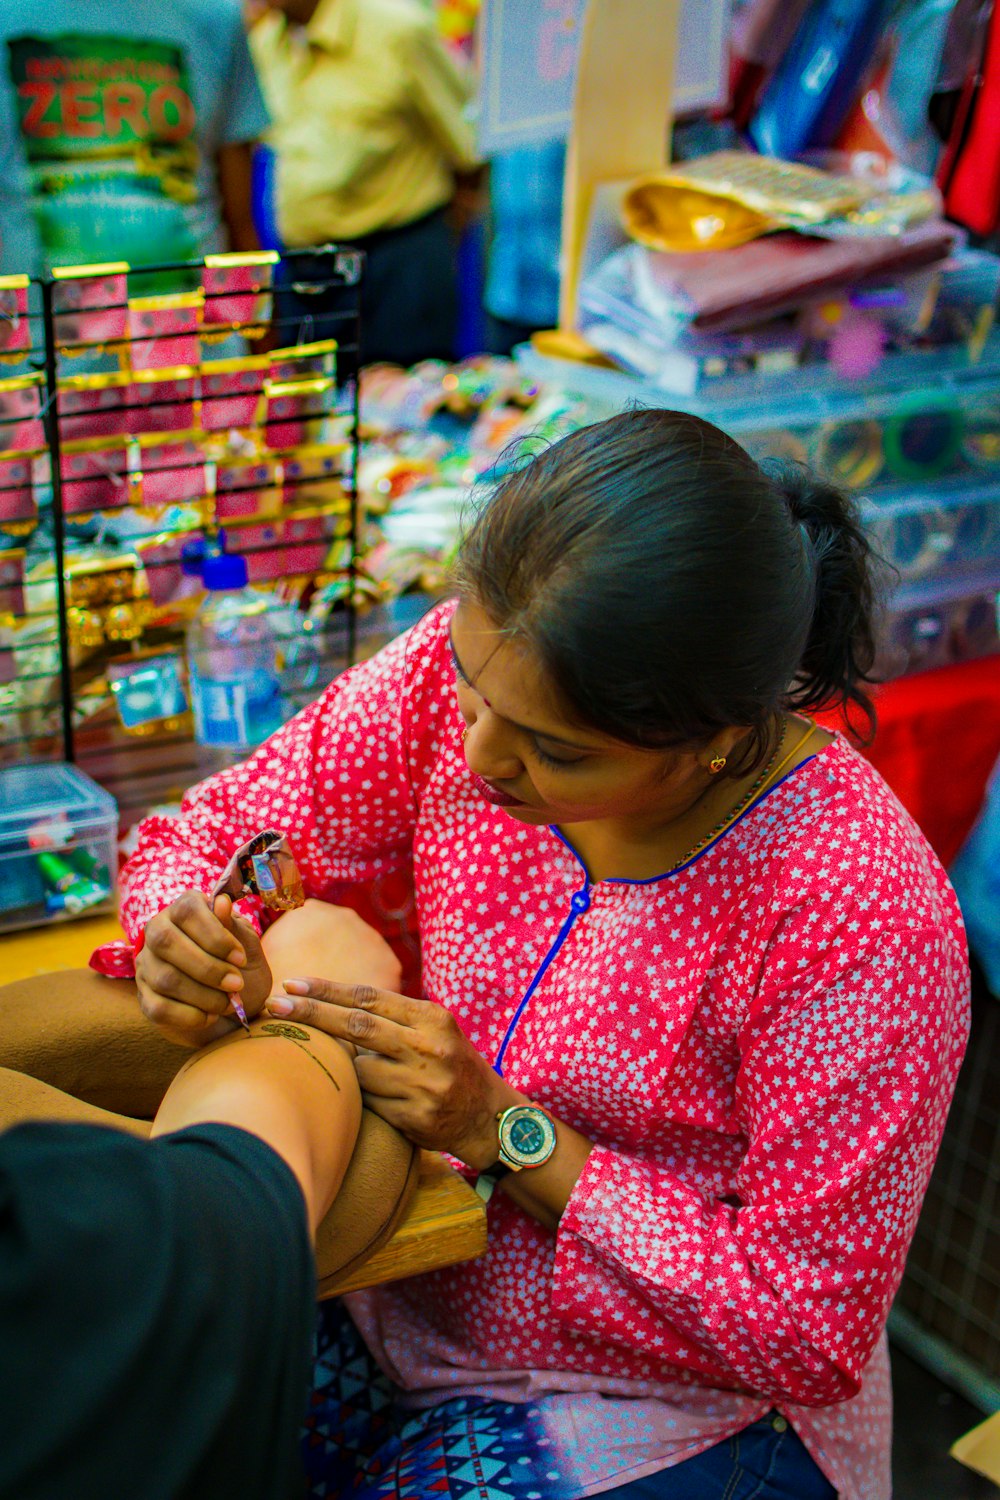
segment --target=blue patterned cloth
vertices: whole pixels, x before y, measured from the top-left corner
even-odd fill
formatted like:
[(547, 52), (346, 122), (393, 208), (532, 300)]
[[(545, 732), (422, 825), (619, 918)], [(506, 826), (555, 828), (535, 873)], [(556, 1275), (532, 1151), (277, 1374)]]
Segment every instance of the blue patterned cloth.
[(418, 1412), (400, 1407), (397, 1389), (375, 1364), (349, 1318), (336, 1302), (321, 1308), (312, 1400), (303, 1435), (303, 1456), (308, 1478), (308, 1495), (326, 1500), (347, 1495), (356, 1500), (430, 1500), (437, 1495), (452, 1500), (570, 1500), (573, 1492), (565, 1486), (546, 1451), (550, 1444), (537, 1403), (510, 1404), (476, 1398), (456, 1398)]
[[(453, 1398), (418, 1412), (400, 1405), (398, 1388), (379, 1370), (343, 1307), (330, 1301), (320, 1308), (312, 1399), (303, 1434), (302, 1450), (311, 1500), (533, 1500), (577, 1500), (583, 1492), (577, 1456), (562, 1451), (542, 1402), (510, 1403), (474, 1397)], [(604, 1492), (608, 1500), (836, 1500), (836, 1494), (787, 1422), (773, 1414), (684, 1462)], [(612, 1438), (627, 1445), (629, 1420), (624, 1416)]]

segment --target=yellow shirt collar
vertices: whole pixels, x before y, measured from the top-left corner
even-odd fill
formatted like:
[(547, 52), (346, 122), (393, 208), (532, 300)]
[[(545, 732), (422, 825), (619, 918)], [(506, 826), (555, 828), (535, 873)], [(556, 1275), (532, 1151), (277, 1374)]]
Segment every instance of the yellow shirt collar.
[(358, 17), (358, 0), (320, 0), (320, 4), (306, 28), (306, 33), (309, 43), (332, 53), (348, 51), (352, 45)]

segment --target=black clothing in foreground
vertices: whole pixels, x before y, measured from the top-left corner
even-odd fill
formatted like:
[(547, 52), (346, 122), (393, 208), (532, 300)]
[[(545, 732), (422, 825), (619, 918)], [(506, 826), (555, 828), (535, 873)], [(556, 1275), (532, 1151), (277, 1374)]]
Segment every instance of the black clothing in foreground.
[(0, 1500), (287, 1500), (304, 1492), (296, 1443), (306, 1403), (315, 1312), (315, 1275), (302, 1194), (292, 1173), (271, 1149), (244, 1131), (221, 1125), (196, 1126), (149, 1143), (102, 1127), (28, 1123), (0, 1135)]

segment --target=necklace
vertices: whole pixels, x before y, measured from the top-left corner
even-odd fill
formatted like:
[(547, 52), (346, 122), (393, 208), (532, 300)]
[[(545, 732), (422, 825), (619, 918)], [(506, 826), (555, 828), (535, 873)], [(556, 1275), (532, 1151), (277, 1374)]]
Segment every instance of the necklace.
[(784, 732), (780, 738), (771, 757), (766, 766), (735, 807), (728, 812), (723, 819), (689, 849), (670, 869), (674, 870), (686, 864), (733, 824), (742, 814), (760, 790), (771, 780), (777, 777), (784, 768), (798, 753), (812, 734), (816, 726), (813, 721), (809, 721), (807, 730), (779, 762), (775, 764), (784, 739)]

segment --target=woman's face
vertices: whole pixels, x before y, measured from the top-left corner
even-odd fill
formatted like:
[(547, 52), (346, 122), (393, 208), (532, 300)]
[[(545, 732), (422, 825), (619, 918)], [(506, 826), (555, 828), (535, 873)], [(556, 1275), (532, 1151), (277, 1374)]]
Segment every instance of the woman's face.
[(686, 812), (711, 780), (706, 765), (716, 748), (698, 751), (641, 749), (580, 726), (568, 717), (552, 684), (526, 648), (503, 637), (477, 605), (463, 600), (452, 619), (451, 640), (459, 707), (467, 727), (464, 748), (467, 763), (485, 796), (523, 823), (560, 825), (607, 819), (641, 830), (653, 831)]

